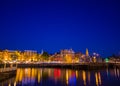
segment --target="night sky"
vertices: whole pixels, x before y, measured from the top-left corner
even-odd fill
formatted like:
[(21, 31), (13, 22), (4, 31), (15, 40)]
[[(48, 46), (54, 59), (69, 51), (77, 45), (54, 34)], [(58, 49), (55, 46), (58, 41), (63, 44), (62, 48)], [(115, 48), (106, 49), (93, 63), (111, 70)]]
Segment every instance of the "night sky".
[(90, 53), (96, 52), (103, 56), (103, 57), (111, 55), (114, 53), (118, 53), (120, 50), (120, 1), (118, 0), (86, 0), (77, 0), (79, 1), (73, 0), (47, 0), (14, 0), (7, 0), (9, 1), (4, 0), (0, 0), (0, 49), (19, 50), (37, 50), (39, 53), (42, 49), (45, 51), (52, 53), (60, 51), (62, 49), (67, 49), (72, 48), (75, 52), (80, 51), (84, 53), (85, 53), (86, 48), (88, 48)]

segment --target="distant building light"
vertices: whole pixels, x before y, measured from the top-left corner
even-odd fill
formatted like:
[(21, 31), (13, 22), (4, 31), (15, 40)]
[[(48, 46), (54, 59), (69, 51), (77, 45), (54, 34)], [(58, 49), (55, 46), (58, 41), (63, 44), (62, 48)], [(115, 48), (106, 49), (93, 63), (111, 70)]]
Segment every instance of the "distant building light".
[(105, 58), (105, 62), (108, 63), (109, 61), (109, 59), (107, 58)]

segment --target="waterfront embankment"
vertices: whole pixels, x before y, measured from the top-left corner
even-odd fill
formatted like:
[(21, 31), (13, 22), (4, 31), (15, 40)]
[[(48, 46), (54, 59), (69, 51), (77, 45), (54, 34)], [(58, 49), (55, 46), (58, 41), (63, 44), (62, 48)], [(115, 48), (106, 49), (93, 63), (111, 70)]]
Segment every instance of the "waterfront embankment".
[[(68, 68), (77, 69), (94, 69), (92, 70), (96, 69), (111, 68), (117, 67), (120, 68), (120, 63), (32, 63), (24, 64), (20, 63), (22, 64), (17, 64), (18, 69), (19, 68), (39, 68), (37, 67), (46, 68), (67, 68), (70, 69)], [(4, 64), (0, 64), (1, 67), (5, 65)], [(11, 64), (6, 64), (6, 66), (9, 66)], [(12, 64), (15, 65), (16, 65), (16, 64)]]
[(97, 69), (111, 68), (117, 67), (120, 68), (120, 64), (114, 63), (40, 63), (38, 64), (18, 64), (17, 67), (20, 68), (24, 68), (31, 67), (31, 68), (35, 67), (36, 69), (36, 67), (47, 68), (67, 68), (70, 69), (68, 68), (77, 69), (89, 69), (87, 70), (91, 69), (89, 70), (94, 69), (92, 70)]

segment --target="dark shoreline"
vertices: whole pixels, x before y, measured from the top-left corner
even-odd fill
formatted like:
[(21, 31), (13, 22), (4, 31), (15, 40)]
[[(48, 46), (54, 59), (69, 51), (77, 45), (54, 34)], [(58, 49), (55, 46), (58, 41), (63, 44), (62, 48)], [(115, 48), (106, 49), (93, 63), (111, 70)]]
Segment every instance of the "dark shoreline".
[[(32, 64), (17, 64), (17, 67), (20, 68), (63, 68), (72, 69), (76, 69), (91, 70), (103, 69), (108, 68), (114, 68), (115, 67), (120, 68), (120, 64), (116, 63), (81, 63), (83, 64), (79, 63), (63, 63), (65, 64), (61, 63), (44, 63), (34, 64), (30, 63)], [(4, 67), (4, 64), (0, 64), (0, 67)], [(10, 64), (7, 64), (7, 66), (8, 68)], [(15, 63), (14, 66), (16, 65)]]
[(101, 69), (110, 68), (114, 68), (115, 67), (120, 68), (120, 64), (110, 63), (85, 63), (81, 64), (77, 63), (70, 64), (64, 63), (65, 64), (59, 63), (42, 63), (40, 64), (18, 64), (17, 67), (20, 68), (61, 68), (74, 69), (78, 69), (83, 70), (81, 69), (86, 70), (94, 70)]

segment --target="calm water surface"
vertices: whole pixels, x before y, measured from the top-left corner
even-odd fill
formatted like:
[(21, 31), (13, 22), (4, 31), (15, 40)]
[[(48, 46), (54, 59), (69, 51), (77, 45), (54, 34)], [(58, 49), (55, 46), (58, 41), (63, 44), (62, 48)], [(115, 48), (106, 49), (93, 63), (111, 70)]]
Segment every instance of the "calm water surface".
[(115, 69), (98, 70), (91, 70), (93, 71), (85, 70), (81, 70), (65, 69), (49, 68), (21, 68), (17, 69), (17, 71), (16, 76), (5, 81), (1, 82), (0, 81), (0, 86), (120, 86), (120, 69), (114, 68)]

